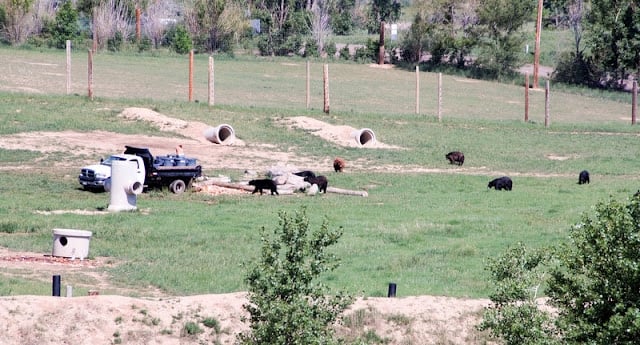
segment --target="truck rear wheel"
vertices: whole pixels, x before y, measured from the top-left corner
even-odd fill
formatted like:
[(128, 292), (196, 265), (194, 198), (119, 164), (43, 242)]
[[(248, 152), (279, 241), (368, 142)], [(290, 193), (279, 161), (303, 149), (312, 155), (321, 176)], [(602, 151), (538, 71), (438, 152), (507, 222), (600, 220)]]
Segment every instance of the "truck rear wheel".
[(172, 193), (179, 194), (183, 193), (186, 189), (186, 183), (182, 180), (177, 179), (179, 180), (174, 180), (169, 186), (169, 188)]

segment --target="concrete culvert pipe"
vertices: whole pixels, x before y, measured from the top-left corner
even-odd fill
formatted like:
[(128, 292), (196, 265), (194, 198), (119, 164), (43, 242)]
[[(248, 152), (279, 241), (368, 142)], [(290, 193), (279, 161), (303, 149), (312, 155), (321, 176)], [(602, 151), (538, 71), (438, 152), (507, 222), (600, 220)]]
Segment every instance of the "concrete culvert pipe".
[(233, 127), (227, 124), (222, 124), (216, 127), (211, 127), (205, 130), (204, 134), (205, 138), (211, 142), (222, 145), (231, 145), (235, 140), (235, 133)]
[(138, 181), (134, 181), (127, 186), (125, 188), (125, 193), (131, 195), (138, 195), (142, 194), (143, 190), (143, 184)]
[(367, 128), (362, 128), (364, 129), (357, 130), (352, 133), (352, 135), (358, 145), (363, 146), (374, 144), (376, 142), (376, 138), (375, 134), (371, 129)]

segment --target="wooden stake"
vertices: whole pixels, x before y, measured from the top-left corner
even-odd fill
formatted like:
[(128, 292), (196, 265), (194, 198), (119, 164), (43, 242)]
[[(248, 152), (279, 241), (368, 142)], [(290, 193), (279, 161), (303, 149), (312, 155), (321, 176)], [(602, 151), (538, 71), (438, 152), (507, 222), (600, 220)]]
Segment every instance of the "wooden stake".
[(215, 89), (214, 68), (214, 60), (213, 56), (209, 56), (209, 63), (208, 84), (208, 102), (209, 106), (213, 106), (215, 103)]
[(385, 22), (381, 20), (380, 27), (379, 50), (378, 59), (378, 64), (381, 65), (385, 64), (384, 63), (385, 49), (384, 45), (385, 45), (384, 39), (385, 40), (384, 36), (385, 26)]
[(141, 38), (141, 10), (140, 8), (136, 8), (135, 10), (136, 24), (136, 38), (138, 43), (140, 42)]
[(636, 125), (637, 111), (637, 103), (638, 89), (637, 80), (634, 80), (632, 86), (632, 125)]
[(188, 100), (190, 103), (193, 99), (193, 64), (194, 50), (192, 49), (189, 54), (189, 67), (188, 96)]
[(415, 70), (416, 74), (416, 78), (415, 85), (416, 83), (415, 96), (416, 103), (415, 106), (415, 113), (418, 114), (419, 114), (420, 102), (420, 92), (419, 73), (419, 66), (416, 65)]
[(442, 119), (442, 73), (438, 73), (438, 93), (437, 98), (438, 96), (437, 105), (437, 111), (438, 121), (440, 122)]
[(324, 87), (324, 113), (329, 114), (330, 110), (329, 87), (329, 73), (328, 64), (324, 64), (324, 71), (323, 75)]
[(307, 59), (306, 66), (306, 109), (309, 109), (310, 107), (310, 63)]
[(546, 81), (545, 94), (545, 127), (549, 127), (550, 125), (550, 84), (549, 80)]
[(524, 117), (524, 121), (527, 122), (529, 121), (529, 74), (525, 72), (525, 102)]
[(93, 52), (90, 50), (88, 50), (88, 98), (93, 101)]
[(66, 94), (69, 95), (71, 91), (71, 42), (70, 40), (66, 40)]

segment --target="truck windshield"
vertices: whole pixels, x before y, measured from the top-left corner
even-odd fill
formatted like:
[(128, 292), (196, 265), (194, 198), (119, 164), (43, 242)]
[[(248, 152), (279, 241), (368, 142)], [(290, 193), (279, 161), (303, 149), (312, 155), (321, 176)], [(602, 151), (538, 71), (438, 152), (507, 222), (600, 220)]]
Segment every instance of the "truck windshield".
[(101, 162), (102, 165), (111, 166), (113, 161), (122, 161), (126, 160), (125, 158), (121, 157), (113, 156), (111, 156)]

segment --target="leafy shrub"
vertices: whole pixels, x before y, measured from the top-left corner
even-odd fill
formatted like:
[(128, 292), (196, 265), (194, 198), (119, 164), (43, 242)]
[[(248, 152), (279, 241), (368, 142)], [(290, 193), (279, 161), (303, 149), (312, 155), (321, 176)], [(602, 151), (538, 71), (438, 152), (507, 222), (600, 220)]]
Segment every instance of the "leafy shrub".
[(530, 250), (520, 243), (510, 248), (500, 257), (496, 259), (489, 259), (487, 267), (491, 274), (492, 281), (495, 285), (495, 290), (490, 296), (492, 304), (485, 309), (482, 321), (478, 328), (482, 330), (490, 330), (492, 335), (503, 340), (505, 345), (518, 345), (529, 344), (533, 345), (554, 344), (553, 339), (547, 336), (552, 328), (552, 321), (549, 315), (537, 308), (536, 300), (541, 292), (540, 286), (544, 283), (545, 272), (545, 264), (550, 256), (543, 250)]
[(186, 54), (190, 52), (192, 48), (192, 42), (188, 32), (184, 26), (177, 26), (175, 29), (174, 36), (172, 42), (172, 47), (175, 52), (179, 54)]
[(182, 337), (193, 336), (203, 332), (203, 331), (199, 326), (197, 323), (190, 321), (186, 323), (185, 324), (182, 330), (181, 335)]
[[(640, 207), (640, 193), (636, 193), (627, 204), (614, 200), (596, 205), (594, 216), (584, 215), (582, 221), (571, 229), (569, 241), (552, 250), (528, 250), (521, 244), (509, 250), (497, 260), (491, 260), (488, 266), (497, 290), (491, 295), (492, 305), (486, 309), (480, 328), (503, 340), (505, 344), (555, 345), (560, 344), (635, 344), (640, 337), (640, 289)], [(548, 304), (556, 308), (553, 315), (540, 309), (536, 303), (539, 287), (547, 284)]]
[(263, 227), (261, 231), (262, 245), (260, 261), (248, 271), (246, 278), (249, 289), (249, 303), (243, 307), (250, 313), (250, 331), (239, 335), (238, 339), (241, 344), (299, 345), (310, 344), (329, 344), (336, 343), (330, 326), (352, 301), (350, 296), (339, 294), (331, 297), (325, 285), (316, 281), (320, 274), (331, 271), (339, 265), (336, 257), (326, 252), (326, 248), (336, 243), (342, 234), (342, 229), (330, 231), (325, 220), (319, 230), (311, 233), (305, 207), (292, 216), (283, 211), (279, 212), (280, 226), (270, 234)]
[(325, 45), (324, 49), (326, 53), (329, 58), (334, 58), (336, 54), (337, 50), (337, 48), (335, 42), (330, 42)]
[(552, 304), (561, 310), (556, 323), (562, 331), (564, 344), (636, 344), (640, 337), (640, 270), (640, 197), (637, 192), (627, 204), (614, 200), (596, 205), (594, 217), (584, 216), (582, 222), (574, 226), (570, 233), (570, 241), (560, 247), (557, 255), (558, 265), (552, 268), (548, 291)]
[(117, 52), (121, 50), (123, 46), (124, 42), (124, 40), (123, 36), (121, 32), (116, 32), (113, 37), (109, 38), (107, 41), (107, 47), (109, 51), (113, 52)]

